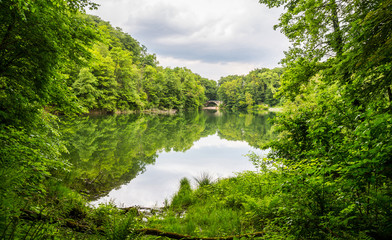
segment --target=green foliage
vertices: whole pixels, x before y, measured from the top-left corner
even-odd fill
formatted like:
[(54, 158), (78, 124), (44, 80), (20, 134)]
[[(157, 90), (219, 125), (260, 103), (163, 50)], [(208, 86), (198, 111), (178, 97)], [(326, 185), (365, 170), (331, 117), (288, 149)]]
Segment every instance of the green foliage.
[(180, 209), (185, 209), (188, 207), (187, 206), (191, 205), (194, 200), (191, 195), (192, 195), (192, 191), (189, 179), (185, 178), (182, 178), (180, 182), (180, 186), (178, 191), (173, 197), (171, 203), (171, 207), (177, 210)]
[(205, 78), (201, 78), (200, 80), (200, 84), (205, 88), (205, 94), (208, 100), (216, 100), (218, 99), (217, 90), (218, 92), (218, 87), (217, 82), (213, 80), (209, 80)]
[(64, 67), (62, 73), (67, 76), (67, 84), (78, 99), (82, 106), (91, 111), (98, 111), (109, 112), (151, 109), (199, 109), (206, 101), (205, 88), (209, 91), (208, 96), (213, 95), (216, 90), (210, 80), (205, 79), (185, 68), (163, 68), (158, 66), (154, 55), (148, 54), (146, 48), (129, 35), (94, 16), (83, 16), (90, 25), (94, 25), (100, 37), (89, 50), (89, 54), (93, 57), (90, 60)]
[(0, 232), (3, 237), (7, 236), (9, 237), (20, 234), (19, 227), (23, 221), (19, 221), (19, 217), (22, 209), (34, 202), (41, 201), (45, 198), (47, 192), (45, 183), (51, 176), (51, 171), (64, 169), (67, 165), (59, 158), (60, 152), (65, 149), (56, 136), (57, 132), (50, 127), (47, 122), (48, 126), (41, 126), (35, 131), (27, 135), (25, 130), (3, 125), (0, 132), (0, 180), (2, 183), (0, 189)]
[(386, 55), (390, 52), (390, 32), (385, 29), (391, 25), (391, 0), (384, 0), (368, 2), (356, 1), (345, 4), (333, 0), (307, 1), (266, 1), (259, 1), (271, 7), (284, 5), (286, 9), (277, 26), (294, 43), (283, 62), (286, 66), (279, 95), (286, 98), (285, 111), (274, 120), (279, 137), (270, 143), (273, 159), (282, 159), (284, 166), (293, 173), (290, 178), (290, 187), (302, 195), (299, 202), (299, 196), (292, 193), (284, 192), (290, 206), (295, 206), (296, 217), (291, 219), (291, 225), (287, 230), (296, 236), (308, 238), (321, 238), (320, 229), (324, 229), (336, 238), (353, 239), (357, 238), (372, 239), (391, 238), (390, 207), (384, 203), (391, 200), (391, 186), (390, 161), (392, 143), (390, 139), (392, 126), (391, 120), (391, 90), (390, 73), (391, 57)]
[(88, 107), (94, 109), (98, 107), (98, 103), (97, 100), (100, 94), (100, 93), (97, 88), (98, 82), (97, 78), (86, 68), (82, 68), (79, 73), (77, 80), (72, 84), (73, 90), (78, 99), (79, 99), (84, 106), (84, 107)]
[[(237, 235), (262, 231), (266, 229), (277, 229), (278, 224), (274, 220), (280, 218), (286, 206), (284, 203), (286, 199), (282, 198), (282, 194), (281, 187), (277, 187), (280, 181), (283, 177), (282, 170), (269, 170), (262, 173), (246, 172), (242, 173), (235, 177), (221, 180), (207, 185), (201, 185), (195, 191), (181, 185), (179, 190), (168, 209), (159, 217), (152, 217), (148, 219), (147, 226), (188, 235), (204, 237), (220, 237)], [(187, 200), (186, 211), (178, 214), (178, 198), (185, 195), (185, 191)], [(276, 235), (282, 237), (283, 235), (278, 232), (271, 231), (266, 233), (266, 236)]]
[(170, 108), (179, 109), (197, 109), (202, 106), (206, 99), (204, 92), (205, 90), (203, 86), (199, 82), (201, 77), (193, 73), (189, 69), (183, 68), (176, 68), (172, 69), (168, 68), (163, 69), (159, 68), (146, 67), (143, 82), (143, 88), (147, 96), (147, 99), (149, 103), (149, 108), (162, 108), (166, 109)]
[(278, 68), (270, 70), (271, 69), (262, 68), (264, 69), (258, 69), (251, 71), (247, 76), (234, 76), (222, 77), (219, 81), (218, 95), (220, 100), (224, 102), (225, 106), (231, 109), (242, 109), (254, 107), (258, 105), (267, 104), (271, 106), (277, 105), (280, 100), (274, 97), (274, 95), (280, 86), (279, 81), (282, 70)]
[(96, 226), (104, 231), (103, 235), (105, 236), (105, 239), (114, 239), (112, 240), (121, 239), (127, 239), (130, 234), (130, 229), (136, 225), (136, 221), (137, 217), (136, 216), (137, 212), (133, 211), (126, 213), (123, 212), (116, 207), (110, 204), (102, 205), (90, 212), (89, 220), (96, 225)]
[[(53, 177), (53, 174), (64, 173), (70, 165), (60, 156), (66, 149), (57, 132), (57, 119), (46, 111), (57, 111), (68, 114), (81, 112), (82, 110), (67, 85), (69, 77), (67, 69), (84, 62), (89, 58), (88, 49), (96, 38), (89, 21), (85, 19), (81, 13), (85, 7), (95, 8), (96, 5), (87, 0), (57, 1), (29, 1), (12, 0), (0, 2), (0, 57), (0, 179), (2, 183), (0, 189), (0, 239), (34, 239), (79, 238), (75, 231), (62, 230), (64, 226), (85, 230), (83, 220), (87, 216), (88, 208), (86, 202), (77, 194), (58, 186), (58, 179)], [(88, 94), (94, 92), (87, 88), (95, 87), (94, 78), (85, 70), (79, 77), (78, 91), (93, 103), (93, 99)], [(88, 82), (91, 86), (83, 87), (83, 82)]]
[(212, 237), (220, 236), (235, 235), (241, 232), (241, 226), (239, 217), (237, 211), (223, 206), (213, 200), (217, 200), (215, 194), (215, 187), (212, 185), (205, 185), (199, 188), (195, 191), (191, 190), (189, 180), (182, 179), (181, 182), (180, 188), (173, 198), (170, 206), (164, 213), (164, 217), (152, 217), (148, 219), (147, 226), (150, 227), (157, 227), (166, 231), (195, 236), (208, 236)]
[(218, 126), (219, 131), (218, 134), (221, 138), (235, 141), (240, 140), (245, 141), (251, 146), (257, 148), (261, 148), (264, 144), (270, 140), (274, 139), (277, 136), (271, 131), (272, 125), (271, 120), (275, 115), (274, 113), (262, 114), (240, 113), (230, 114), (226, 113), (219, 119)]
[(214, 183), (214, 177), (209, 174), (205, 172), (204, 172), (198, 177), (194, 177), (194, 179), (196, 182), (199, 188), (200, 187), (211, 185)]
[[(146, 48), (138, 43), (135, 39), (96, 17), (83, 14), (84, 7), (96, 8), (96, 5), (87, 0), (51, 1), (10, 0), (0, 2), (0, 86), (0, 181), (0, 235), (2, 239), (79, 239), (83, 238), (98, 239), (104, 237), (112, 239), (124, 239), (130, 237), (129, 229), (135, 224), (135, 213), (124, 214), (113, 206), (103, 206), (95, 210), (90, 208), (85, 199), (78, 192), (88, 187), (87, 195), (95, 197), (103, 192), (131, 179), (155, 160), (157, 150), (172, 149), (184, 150), (191, 146), (194, 138), (200, 138), (205, 129), (182, 116), (170, 117), (164, 127), (157, 127), (157, 119), (132, 118), (126, 119), (120, 117), (101, 123), (73, 122), (77, 130), (61, 126), (72, 143), (68, 153), (57, 131), (57, 119), (47, 112), (52, 112), (70, 115), (94, 110), (109, 112), (155, 108), (168, 109), (197, 109), (206, 101), (206, 89), (210, 98), (217, 91), (212, 82), (184, 68), (166, 69), (157, 66), (155, 55), (148, 54)], [(75, 156), (81, 160), (72, 166), (64, 159), (65, 153)], [(110, 129), (114, 120), (130, 124), (117, 129)], [(122, 146), (135, 146), (136, 150), (144, 149), (144, 153), (124, 151)], [(193, 203), (183, 196), (180, 206)], [(136, 138), (130, 133), (141, 134), (143, 138)], [(183, 190), (186, 197), (193, 191)], [(152, 138), (158, 139), (153, 146)], [(93, 156), (97, 161), (90, 161)], [(77, 148), (83, 150), (76, 153)], [(66, 187), (72, 184), (72, 189)]]
[[(367, 205), (358, 198), (358, 189), (347, 185), (346, 177), (337, 178), (327, 173), (339, 174), (339, 168), (330, 167), (318, 160), (304, 160), (288, 167), (276, 159), (268, 159), (262, 160), (257, 156), (252, 155), (253, 161), (263, 166), (261, 172), (243, 172), (232, 178), (222, 179), (212, 184), (200, 186), (195, 190), (190, 190), (189, 181), (183, 179), (179, 190), (168, 207), (162, 214), (148, 218), (145, 226), (192, 236), (207, 237), (229, 236), (257, 232), (265, 232), (263, 239), (366, 239), (388, 236), (389, 232), (389, 212), (385, 204), (391, 200), (381, 196), (383, 191), (388, 191), (386, 186), (377, 189), (377, 196), (366, 197)], [(367, 230), (371, 221), (374, 226), (383, 222), (385, 227), (376, 232)], [(373, 201), (377, 201), (377, 218), (366, 219), (376, 213), (371, 207)]]
[[(230, 76), (220, 79), (218, 91), (215, 84), (184, 68), (165, 69), (158, 66), (155, 57), (129, 35), (96, 17), (80, 14), (85, 7), (97, 7), (87, 0), (53, 1), (12, 0), (0, 2), (0, 138), (0, 235), (4, 239), (49, 238), (101, 238), (122, 239), (131, 237), (129, 230), (139, 224), (196, 236), (224, 236), (264, 231), (266, 239), (391, 239), (392, 153), (391, 26), (392, 0), (358, 1), (313, 0), (259, 1), (271, 7), (285, 6), (285, 10), (277, 26), (294, 43), (283, 62), (285, 69), (257, 69), (245, 76)], [(78, 193), (64, 186), (57, 177), (65, 176), (77, 191), (90, 187), (88, 194), (97, 195), (131, 179), (148, 164), (153, 163), (158, 150), (186, 150), (194, 140), (217, 129), (223, 138), (247, 140), (252, 146), (261, 146), (272, 136), (266, 127), (254, 127), (253, 122), (266, 120), (261, 116), (239, 114), (235, 126), (228, 121), (229, 117), (213, 120), (201, 117), (168, 116), (166, 124), (160, 129), (157, 117), (115, 117), (100, 121), (81, 121), (74, 124), (77, 129), (64, 127), (72, 141), (68, 152), (79, 160), (78, 170), (67, 176), (69, 165), (61, 156), (66, 150), (57, 130), (56, 119), (46, 112), (79, 113), (86, 109), (110, 112), (156, 108), (165, 109), (197, 109), (208, 99), (215, 97), (216, 92), (228, 108), (250, 108), (260, 105), (274, 105), (280, 103), (277, 97), (283, 97), (286, 110), (275, 119), (278, 138), (266, 145), (272, 149), (270, 159), (263, 159), (251, 153), (250, 158), (259, 171), (242, 173), (233, 178), (212, 182), (205, 178), (200, 180), (198, 189), (192, 191), (189, 180), (183, 179), (163, 217), (150, 217), (147, 222), (136, 223), (136, 212), (124, 214), (109, 204), (93, 211)], [(145, 151), (123, 151), (122, 145)], [(126, 123), (113, 129), (113, 122)]]
[(0, 67), (0, 117), (3, 124), (28, 127), (40, 113), (42, 106), (53, 104), (70, 104), (67, 98), (69, 93), (64, 80), (57, 70), (61, 64), (79, 60), (81, 54), (86, 52), (85, 45), (90, 43), (94, 39), (89, 26), (76, 12), (90, 1), (24, 1), (9, 0), (0, 2), (0, 21), (2, 25), (0, 29), (0, 54), (1, 58)]

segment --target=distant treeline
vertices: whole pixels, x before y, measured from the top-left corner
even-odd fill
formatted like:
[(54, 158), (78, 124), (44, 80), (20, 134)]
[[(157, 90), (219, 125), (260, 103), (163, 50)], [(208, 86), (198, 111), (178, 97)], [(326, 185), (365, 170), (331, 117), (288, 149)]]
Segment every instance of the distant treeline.
[[(88, 56), (72, 62), (61, 67), (61, 73), (73, 96), (77, 97), (77, 101), (84, 111), (91, 111), (98, 110), (107, 112), (150, 109), (154, 108), (163, 109), (198, 109), (208, 100), (221, 99), (228, 108), (240, 109), (262, 104), (275, 105), (280, 101), (272, 97), (279, 85), (279, 76), (283, 73), (282, 69), (257, 69), (244, 76), (234, 76), (222, 77), (219, 81), (219, 87), (214, 80), (206, 79), (186, 68), (164, 68), (158, 65), (155, 54), (149, 54), (146, 48), (128, 34), (95, 16), (87, 15), (78, 16), (89, 25), (91, 33), (95, 36), (95, 40), (87, 49), (86, 55)], [(53, 111), (65, 111), (60, 103), (52, 102)]]
[(267, 104), (272, 107), (280, 102), (280, 100), (274, 96), (280, 86), (280, 77), (283, 73), (283, 69), (279, 68), (271, 69), (264, 68), (262, 69), (256, 69), (244, 76), (233, 75), (221, 78), (219, 81), (218, 97), (224, 102), (227, 108), (236, 109), (241, 109), (254, 107), (258, 105), (262, 105)]

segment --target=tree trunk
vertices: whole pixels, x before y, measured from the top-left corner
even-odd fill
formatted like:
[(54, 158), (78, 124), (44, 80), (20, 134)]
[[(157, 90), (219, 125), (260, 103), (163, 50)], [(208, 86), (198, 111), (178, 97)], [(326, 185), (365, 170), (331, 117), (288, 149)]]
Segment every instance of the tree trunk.
[(331, 44), (333, 49), (336, 53), (338, 57), (342, 55), (343, 51), (343, 39), (340, 27), (340, 25), (338, 13), (338, 7), (336, 1), (337, 0), (330, 0), (331, 10), (331, 16), (333, 28), (333, 37), (334, 42), (332, 43)]

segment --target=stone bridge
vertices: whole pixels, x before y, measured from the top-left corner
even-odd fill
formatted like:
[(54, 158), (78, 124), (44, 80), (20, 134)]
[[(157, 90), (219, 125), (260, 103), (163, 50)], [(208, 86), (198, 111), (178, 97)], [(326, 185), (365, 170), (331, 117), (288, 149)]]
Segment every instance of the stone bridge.
[(214, 100), (211, 100), (207, 101), (204, 105), (204, 106), (208, 106), (213, 104), (217, 106), (218, 107), (220, 107), (221, 103), (222, 104), (224, 103), (221, 101)]

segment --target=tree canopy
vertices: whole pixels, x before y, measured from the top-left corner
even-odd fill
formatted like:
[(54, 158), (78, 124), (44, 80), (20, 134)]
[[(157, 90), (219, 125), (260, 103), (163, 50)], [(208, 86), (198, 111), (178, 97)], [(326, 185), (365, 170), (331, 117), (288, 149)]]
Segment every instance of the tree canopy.
[(282, 159), (287, 172), (294, 174), (290, 181), (295, 182), (295, 186), (301, 194), (282, 191), (288, 199), (309, 201), (307, 205), (298, 204), (295, 208), (296, 222), (288, 234), (305, 238), (322, 238), (317, 232), (320, 226), (326, 227), (336, 236), (345, 236), (349, 238), (361, 238), (365, 235), (370, 238), (381, 239), (390, 237), (390, 207), (386, 202), (391, 200), (390, 196), (391, 172), (392, 143), (390, 139), (392, 133), (391, 78), (391, 15), (392, 5), (390, 0), (360, 1), (316, 0), (289, 0), (281, 1), (259, 0), (271, 8), (283, 6), (285, 10), (276, 26), (291, 40), (292, 46), (282, 61), (286, 70), (281, 79), (281, 86), (278, 93), (284, 100), (285, 111), (276, 118), (274, 125), (280, 136), (268, 145), (273, 150), (271, 156), (275, 160)]
[(154, 54), (149, 54), (146, 48), (128, 34), (124, 33), (121, 29), (113, 27), (108, 23), (94, 16), (83, 16), (99, 33), (100, 38), (88, 49), (92, 58), (81, 64), (77, 63), (65, 69), (68, 85), (86, 111), (104, 111), (109, 112), (133, 110), (141, 110), (154, 108), (165, 109), (196, 109), (202, 106), (206, 98), (205, 94), (206, 88), (212, 89), (209, 85), (202, 85), (212, 80), (204, 79), (185, 68), (164, 68), (159, 66)]
[[(62, 182), (52, 175), (62, 173), (70, 169), (70, 164), (61, 154), (68, 151), (59, 137), (57, 117), (51, 113), (72, 115), (94, 110), (110, 112), (156, 108), (169, 109), (197, 109), (205, 102), (205, 88), (201, 83), (201, 77), (184, 68), (171, 69), (159, 67), (154, 54), (149, 54), (146, 48), (129, 35), (96, 17), (86, 15), (83, 9), (98, 7), (88, 0), (8, 0), (0, 2), (0, 182), (0, 238), (25, 238), (29, 236), (32, 225), (25, 225), (21, 218), (24, 208), (45, 208), (51, 191)], [(37, 234), (44, 238), (47, 233), (38, 227)]]
[(280, 86), (280, 77), (284, 70), (280, 68), (271, 69), (264, 68), (262, 69), (255, 69), (245, 76), (240, 76), (234, 75), (223, 77), (219, 80), (219, 84), (218, 93), (219, 99), (223, 101), (227, 108), (240, 109), (250, 108), (254, 106), (265, 104), (273, 106), (279, 103), (279, 99), (274, 96), (275, 93)]
[(95, 7), (95, 5), (85, 0), (61, 1), (24, 1), (10, 0), (0, 2), (0, 19), (1, 23), (0, 32), (0, 92), (0, 119), (3, 124), (21, 125), (28, 126), (34, 120), (40, 109), (54, 99), (60, 102), (68, 101), (66, 96), (67, 88), (64, 80), (57, 70), (63, 65), (73, 61), (79, 61), (82, 57), (86, 57), (86, 46), (94, 40), (94, 34), (88, 23), (79, 17), (77, 12), (88, 6)]

